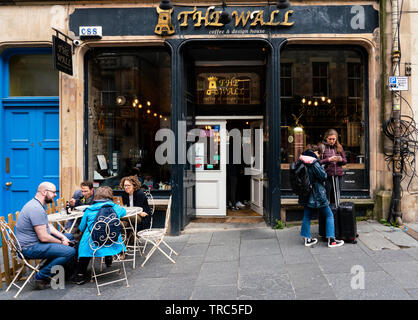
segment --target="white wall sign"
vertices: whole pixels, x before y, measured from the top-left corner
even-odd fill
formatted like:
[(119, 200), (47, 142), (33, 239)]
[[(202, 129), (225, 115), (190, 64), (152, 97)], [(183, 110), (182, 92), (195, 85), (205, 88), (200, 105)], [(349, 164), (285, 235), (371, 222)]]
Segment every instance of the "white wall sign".
[(397, 76), (399, 77), (391, 76), (393, 77), (389, 77), (389, 90), (392, 91), (408, 91), (408, 77), (403, 77)]

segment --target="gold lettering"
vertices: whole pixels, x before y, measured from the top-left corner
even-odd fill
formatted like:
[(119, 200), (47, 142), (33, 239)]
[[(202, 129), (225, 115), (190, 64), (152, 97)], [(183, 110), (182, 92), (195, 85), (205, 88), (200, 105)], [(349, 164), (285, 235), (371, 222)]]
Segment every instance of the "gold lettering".
[(272, 10), (270, 17), (270, 21), (264, 24), (267, 25), (272, 26), (276, 26), (280, 24), (280, 20), (279, 22), (274, 22), (275, 16), (275, 15), (279, 13), (279, 10), (274, 10), (273, 12)]
[(197, 23), (194, 24), (195, 27), (200, 27), (202, 24), (202, 19), (205, 23), (205, 27), (207, 24), (207, 19), (206, 17), (202, 17), (202, 13), (203, 12), (199, 11), (193, 14), (193, 20), (194, 22), (197, 18)]
[(195, 6), (193, 11), (183, 11), (178, 14), (178, 20), (179, 22), (182, 18), (182, 16), (184, 16), (184, 20), (183, 21), (180, 25), (182, 27), (186, 27), (188, 26), (188, 22), (187, 22), (189, 13), (190, 14), (194, 14), (197, 10), (197, 9)]
[(215, 20), (214, 22), (209, 23), (209, 26), (221, 26), (225, 25), (221, 23), (219, 21), (221, 11), (214, 11), (211, 15), (211, 20), (212, 20), (216, 19)]
[(293, 14), (294, 11), (292, 10), (288, 10), (285, 15), (285, 17), (284, 22), (280, 23), (280, 25), (287, 26), (291, 26), (296, 22), (292, 21), (294, 22), (288, 22), (288, 16), (292, 14)]
[(244, 16), (244, 12), (241, 12), (241, 13), (239, 16), (238, 13), (235, 9), (235, 11), (233, 11), (231, 15), (234, 16), (235, 16), (235, 27), (237, 27), (241, 22), (243, 27), (244, 27), (248, 21), (249, 18), (251, 13), (250, 11), (247, 11), (247, 13), (245, 17)]
[(265, 24), (263, 20), (263, 17), (264, 11), (260, 10), (253, 12), (252, 15), (255, 13), (256, 13), (256, 16), (254, 20), (250, 25), (251, 26), (256, 26), (258, 22), (259, 24), (260, 22), (260, 26), (263, 26)]

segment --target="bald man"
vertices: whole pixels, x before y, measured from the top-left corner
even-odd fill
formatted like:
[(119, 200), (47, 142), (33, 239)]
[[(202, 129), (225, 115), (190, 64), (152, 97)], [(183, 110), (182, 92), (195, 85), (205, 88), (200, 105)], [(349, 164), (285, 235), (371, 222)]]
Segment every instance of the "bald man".
[(45, 204), (53, 202), (56, 195), (56, 189), (55, 185), (49, 182), (42, 182), (38, 187), (35, 197), (25, 204), (18, 217), (16, 225), (16, 236), (20, 243), (23, 255), (29, 259), (47, 259), (39, 271), (33, 278), (32, 285), (34, 289), (44, 289), (48, 287), (52, 276), (51, 272), (51, 268), (56, 265), (60, 265), (64, 267), (74, 258), (76, 251), (70, 244), (74, 238), (72, 234), (65, 234), (60, 232), (49, 222), (45, 208)]

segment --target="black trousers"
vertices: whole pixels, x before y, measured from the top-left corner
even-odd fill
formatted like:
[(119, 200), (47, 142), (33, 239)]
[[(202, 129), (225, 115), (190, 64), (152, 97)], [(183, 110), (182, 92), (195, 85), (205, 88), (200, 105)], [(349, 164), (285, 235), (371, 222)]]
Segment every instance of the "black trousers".
[[(326, 185), (327, 199), (328, 199), (330, 203), (336, 203), (336, 200), (334, 194), (335, 194), (334, 191), (333, 183), (332, 178), (333, 180), (333, 176), (328, 176), (326, 181)], [(341, 190), (342, 180), (342, 176), (334, 176), (337, 181), (336, 182), (338, 185), (338, 187), (339, 189), (335, 191), (338, 191), (337, 196), (340, 194)]]

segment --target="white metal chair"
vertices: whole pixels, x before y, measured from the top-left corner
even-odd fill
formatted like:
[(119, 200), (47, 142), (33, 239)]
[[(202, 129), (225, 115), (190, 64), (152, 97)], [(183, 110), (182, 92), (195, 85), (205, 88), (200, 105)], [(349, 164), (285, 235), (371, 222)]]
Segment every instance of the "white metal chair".
[[(155, 205), (153, 197), (150, 191), (148, 190), (144, 190), (144, 192), (147, 198), (148, 204), (151, 212), (150, 223), (150, 227), (146, 230), (152, 229), (153, 221), (153, 217), (155, 210)], [(140, 246), (142, 249), (141, 255), (143, 255), (146, 249), (147, 242), (144, 242), (142, 246), (141, 244)], [(141, 243), (141, 239), (139, 237), (139, 239), (140, 245)], [(145, 231), (143, 230), (142, 230), (140, 231)]]
[[(119, 241), (121, 233), (124, 229), (122, 228), (120, 219), (117, 216), (115, 212), (105, 217), (103, 216), (98, 219), (93, 226), (89, 238), (89, 243), (90, 247), (93, 251), (92, 262), (92, 269), (93, 273), (92, 277), (95, 281), (98, 292), (98, 295), (101, 295), (99, 287), (121, 281), (126, 281), (126, 286), (129, 287), (129, 285), (125, 268), (125, 255), (122, 249), (118, 254), (113, 256), (113, 262), (121, 263), (124, 274), (124, 277), (113, 281), (98, 283), (98, 277), (117, 272), (120, 274), (121, 268), (114, 270), (97, 274), (95, 270), (94, 263), (95, 256), (99, 253), (101, 249), (116, 246), (123, 246), (123, 241)], [(111, 229), (118, 228), (118, 232)], [(102, 256), (100, 265), (102, 265)]]
[[(19, 289), (13, 298), (16, 298), (34, 275), (39, 271), (39, 267), (42, 263), (46, 261), (45, 259), (26, 259), (23, 255), (21, 246), (13, 231), (7, 223), (2, 219), (0, 219), (0, 226), (1, 232), (3, 236), (1, 241), (4, 241), (8, 247), (11, 251), (12, 255), (12, 259), (16, 258), (17, 260), (22, 262), (14, 278), (6, 290), (7, 293), (11, 287), (15, 286)], [(31, 272), (27, 277), (24, 283), (20, 286), (16, 283), (22, 274), (22, 272), (26, 267), (30, 268)], [(27, 260), (39, 261), (35, 265), (31, 265)]]
[[(152, 247), (146, 256), (145, 261), (141, 264), (142, 268), (151, 256), (157, 249), (163, 253), (171, 262), (176, 263), (171, 257), (172, 253), (177, 254), (164, 240), (165, 235), (166, 236), (170, 220), (171, 214), (171, 202), (172, 200), (170, 195), (170, 197), (167, 208), (164, 228), (158, 228), (142, 230), (137, 233), (139, 239), (143, 242), (152, 244)], [(163, 244), (169, 249), (169, 253), (166, 253), (159, 245)]]

